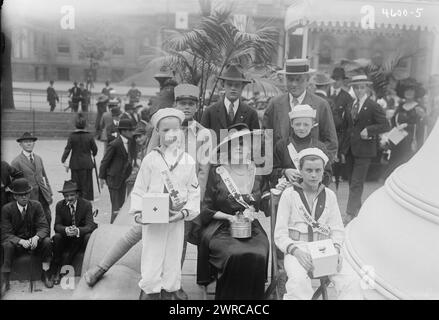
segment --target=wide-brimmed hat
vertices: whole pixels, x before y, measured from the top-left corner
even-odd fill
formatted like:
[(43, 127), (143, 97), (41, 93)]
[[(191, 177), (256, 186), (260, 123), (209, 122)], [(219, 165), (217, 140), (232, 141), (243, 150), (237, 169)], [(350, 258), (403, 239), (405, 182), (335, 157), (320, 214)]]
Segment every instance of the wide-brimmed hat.
[(360, 75), (356, 75), (352, 77), (349, 83), (349, 86), (360, 84), (367, 84), (369, 85), (373, 83), (367, 76), (367, 75), (362, 74)]
[(327, 74), (320, 72), (312, 76), (312, 77), (309, 82), (317, 86), (323, 85), (327, 85), (331, 84), (335, 82), (335, 80), (331, 79)]
[(30, 140), (35, 141), (39, 139), (31, 134), (33, 133), (28, 132), (24, 132), (22, 136), (16, 139), (17, 142), (20, 142), (24, 140)]
[(69, 180), (64, 182), (63, 189), (57, 192), (59, 192), (60, 193), (75, 192), (80, 190), (76, 182), (72, 180)]
[(293, 107), (292, 111), (289, 112), (289, 116), (290, 120), (297, 118), (310, 118), (315, 119), (316, 117), (316, 110), (314, 109), (310, 106), (305, 104), (306, 105), (297, 105)]
[(226, 148), (222, 148), (223, 145), (227, 144), (233, 140), (237, 139), (241, 137), (256, 135), (260, 135), (264, 134), (264, 131), (260, 129), (255, 130), (251, 131), (246, 123), (238, 123), (228, 127), (229, 134), (228, 135), (225, 139), (218, 144), (213, 153), (214, 154), (215, 154), (223, 150), (227, 150)]
[(426, 91), (423, 87), (421, 83), (412, 78), (406, 78), (408, 79), (401, 80), (397, 85), (396, 90), (396, 94), (401, 98), (405, 98), (404, 94), (406, 90), (411, 89), (415, 90), (415, 99), (423, 97), (426, 93)]
[(317, 71), (314, 69), (310, 68), (310, 61), (307, 59), (289, 59), (287, 60), (286, 60), (284, 69), (282, 70), (277, 71), (277, 73), (289, 75), (294, 75), (309, 74), (314, 73)]
[(115, 98), (108, 101), (108, 106), (109, 108), (117, 106), (119, 106), (121, 101), (117, 98)]
[(331, 78), (335, 80), (339, 79), (343, 79), (344, 80), (349, 78), (346, 76), (344, 68), (340, 67), (335, 67), (332, 73)]
[(199, 88), (197, 86), (189, 84), (179, 84), (174, 88), (174, 92), (175, 100), (176, 101), (184, 99), (190, 99), (198, 101), (199, 92)]
[(135, 129), (133, 125), (131, 120), (129, 119), (121, 119), (119, 122), (118, 126), (118, 130), (133, 130)]
[(7, 188), (7, 192), (8, 191), (14, 194), (26, 194), (30, 192), (31, 192), (32, 188), (30, 185), (28, 180), (24, 178), (17, 178), (19, 179), (15, 179)]
[(181, 123), (184, 121), (185, 117), (184, 113), (181, 111), (177, 109), (173, 108), (162, 108), (164, 109), (160, 109), (156, 112), (155, 112), (151, 118), (151, 122), (154, 127), (156, 128), (161, 120), (167, 117), (175, 117), (179, 119)]
[(245, 83), (251, 83), (252, 81), (245, 78), (243, 73), (241, 72), (239, 67), (236, 65), (228, 65), (224, 71), (218, 78), (224, 80), (239, 81)]

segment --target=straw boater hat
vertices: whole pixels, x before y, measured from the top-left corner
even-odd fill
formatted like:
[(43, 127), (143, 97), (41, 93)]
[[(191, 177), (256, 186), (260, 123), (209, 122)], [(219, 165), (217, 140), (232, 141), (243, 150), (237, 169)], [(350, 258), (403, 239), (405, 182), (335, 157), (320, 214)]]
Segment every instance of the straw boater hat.
[(69, 180), (64, 182), (63, 189), (57, 192), (61, 193), (74, 192), (75, 192), (80, 190), (76, 182), (72, 181), (73, 180)]
[(180, 84), (175, 87), (174, 90), (175, 101), (176, 101), (184, 99), (191, 99), (197, 101), (198, 101), (199, 92), (199, 88), (197, 86), (189, 84)]
[(238, 66), (234, 65), (229, 65), (225, 70), (218, 78), (224, 80), (239, 81), (245, 83), (251, 83), (252, 81), (245, 78), (243, 73), (240, 70)]
[(289, 112), (289, 116), (290, 120), (297, 118), (310, 118), (315, 119), (316, 117), (316, 110), (315, 110), (310, 106), (306, 104), (304, 105), (297, 105)]
[(161, 120), (168, 117), (175, 117), (179, 119), (181, 123), (184, 121), (185, 117), (184, 113), (181, 111), (177, 109), (173, 108), (163, 108), (154, 113), (151, 119), (151, 121), (152, 125), (156, 128)]
[(32, 133), (28, 132), (24, 132), (22, 136), (15, 140), (18, 142), (20, 142), (24, 140), (29, 140), (36, 141), (38, 138), (32, 135)]
[(303, 158), (307, 156), (311, 156), (311, 155), (319, 157), (323, 160), (324, 164), (325, 167), (329, 160), (328, 156), (320, 149), (318, 148), (306, 148), (299, 152), (298, 155), (299, 161)]
[(332, 79), (327, 75), (324, 73), (320, 72), (316, 74), (311, 77), (310, 82), (311, 83), (317, 86), (327, 85), (331, 84), (335, 82), (336, 81)]
[(19, 178), (17, 179), (16, 179), (8, 186), (6, 191), (8, 191), (14, 194), (26, 194), (30, 192), (31, 192), (32, 188), (29, 183), (27, 179), (23, 178)]
[(356, 75), (352, 77), (350, 83), (349, 81), (349, 86), (355, 85), (358, 84), (365, 84), (369, 85), (373, 83), (373, 82), (368, 79), (367, 75), (361, 74), (363, 75)]
[(287, 59), (285, 63), (285, 69), (277, 71), (279, 72), (277, 73), (289, 75), (310, 74), (316, 72), (316, 70), (311, 68), (310, 67), (310, 63), (308, 59)]

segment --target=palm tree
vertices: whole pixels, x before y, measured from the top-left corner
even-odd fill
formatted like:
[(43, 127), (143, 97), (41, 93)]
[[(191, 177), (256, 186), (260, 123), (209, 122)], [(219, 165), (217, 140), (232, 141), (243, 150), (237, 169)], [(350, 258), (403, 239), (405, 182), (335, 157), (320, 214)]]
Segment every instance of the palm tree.
[[(199, 24), (192, 30), (184, 32), (173, 31), (170, 37), (163, 45), (163, 49), (153, 48), (151, 52), (141, 58), (143, 62), (156, 67), (166, 65), (175, 71), (178, 80), (200, 86), (200, 108), (205, 105), (209, 105), (218, 85), (218, 80), (217, 76), (221, 74), (225, 67), (230, 64), (239, 64), (260, 87), (277, 91), (276, 82), (270, 79), (271, 74), (274, 69), (270, 64), (273, 55), (277, 48), (278, 33), (277, 28), (265, 25), (255, 29), (253, 22), (249, 19), (244, 27), (237, 27), (232, 20), (232, 11), (228, 8), (217, 9), (209, 15), (208, 1), (202, 1), (204, 6), (202, 11), (203, 15)], [(210, 93), (208, 99), (205, 95), (209, 87)]]

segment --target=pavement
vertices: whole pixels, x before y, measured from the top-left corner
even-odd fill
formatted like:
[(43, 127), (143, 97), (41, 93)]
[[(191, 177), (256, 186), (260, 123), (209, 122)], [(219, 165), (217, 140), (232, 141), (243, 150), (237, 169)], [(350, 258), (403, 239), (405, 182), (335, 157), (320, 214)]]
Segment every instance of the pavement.
[[(67, 140), (40, 139), (36, 141), (34, 152), (42, 157), (46, 171), (53, 193), (53, 202), (51, 206), (53, 216), (55, 213), (55, 206), (57, 202), (63, 199), (62, 194), (57, 191), (62, 189), (64, 181), (70, 179), (70, 171), (68, 174), (61, 163), (61, 157)], [(73, 294), (73, 289), (63, 289), (59, 286), (49, 289), (45, 288), (41, 281), (35, 281), (35, 288), (33, 293), (29, 292), (29, 281), (11, 281), (11, 289), (2, 299), (9, 300), (63, 300), (70, 299)], [(191, 299), (202, 299), (203, 289), (196, 284), (196, 247), (188, 243), (187, 255), (182, 274), (182, 284)], [(96, 180), (94, 175), (94, 187), (95, 199), (93, 202), (93, 208), (99, 210), (99, 215), (95, 218), (95, 222), (99, 224), (109, 223), (110, 219), (111, 205), (108, 189), (105, 185), (100, 195), (97, 190)], [(18, 144), (14, 139), (2, 139), (1, 151), (2, 159), (9, 163), (22, 151)], [(336, 193), (339, 201), (340, 209), (343, 216), (346, 208), (348, 193), (348, 184), (345, 182), (341, 182), (339, 189)], [(383, 185), (378, 182), (366, 182), (363, 195), (363, 202), (374, 191)], [(97, 141), (98, 149), (98, 153), (96, 157), (96, 161), (98, 166), (102, 158), (104, 148), (102, 142)], [(269, 219), (262, 215), (260, 218), (261, 223), (268, 234), (270, 231), (270, 224)], [(335, 293), (332, 287), (328, 291), (330, 300), (335, 298)], [(79, 284), (79, 277), (75, 277), (75, 284)], [(335, 189), (334, 184), (331, 184), (331, 188)], [(213, 290), (210, 286), (208, 292)]]

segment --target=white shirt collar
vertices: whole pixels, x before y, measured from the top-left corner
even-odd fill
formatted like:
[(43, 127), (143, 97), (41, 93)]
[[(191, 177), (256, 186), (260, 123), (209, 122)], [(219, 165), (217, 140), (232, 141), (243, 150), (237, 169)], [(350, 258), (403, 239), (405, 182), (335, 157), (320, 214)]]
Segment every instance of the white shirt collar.
[(333, 95), (338, 96), (341, 90), (341, 87), (336, 89), (337, 88), (331, 87), (332, 93)]
[[(77, 202), (77, 200), (75, 200), (75, 202), (73, 204), (74, 209), (76, 210)], [(70, 204), (68, 202), (66, 203), (69, 208), (70, 208)]]
[[(297, 98), (299, 104), (302, 104), (305, 97), (307, 91), (305, 89), (304, 92), (298, 97)], [(292, 106), (292, 102), (294, 98), (292, 94), (290, 93), (289, 92), (290, 103)]]
[(35, 157), (33, 152), (30, 152), (30, 153), (24, 150), (22, 151), (24, 155), (28, 158), (29, 158), (31, 154), (32, 155), (34, 159)]
[(121, 138), (124, 144), (127, 144), (128, 143), (128, 139), (126, 138), (122, 135), (120, 135)]
[(27, 208), (27, 204), (25, 207), (21, 206), (18, 202), (16, 202), (18, 210), (21, 212), (19, 213), (23, 213), (23, 210), (25, 210), (26, 212)]
[[(360, 99), (359, 103), (359, 107), (358, 112), (360, 112), (365, 101), (368, 97), (368, 95), (366, 94)], [(357, 97), (354, 102), (354, 106), (358, 101)]]
[[(230, 107), (231, 101), (226, 97), (224, 97), (224, 104), (226, 109), (226, 113), (228, 113), (229, 105)], [(233, 103), (233, 109), (235, 116), (237, 111), (237, 110), (239, 106), (239, 99), (236, 99)]]

